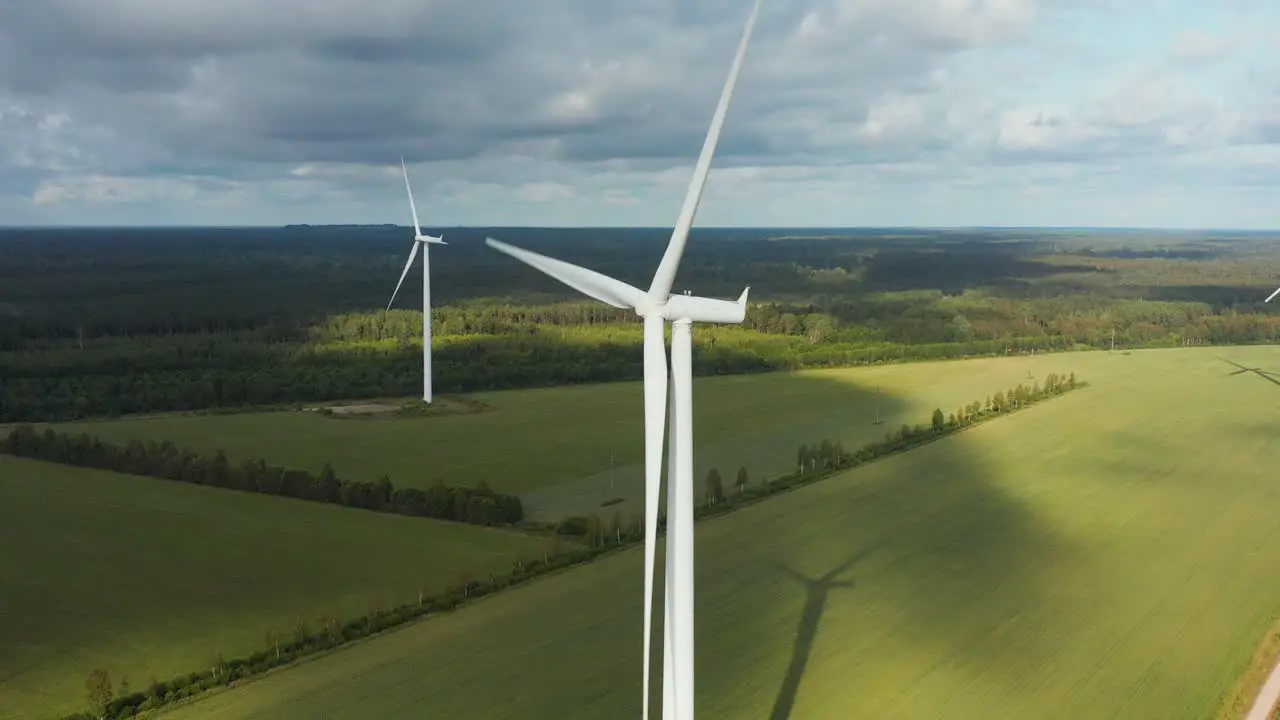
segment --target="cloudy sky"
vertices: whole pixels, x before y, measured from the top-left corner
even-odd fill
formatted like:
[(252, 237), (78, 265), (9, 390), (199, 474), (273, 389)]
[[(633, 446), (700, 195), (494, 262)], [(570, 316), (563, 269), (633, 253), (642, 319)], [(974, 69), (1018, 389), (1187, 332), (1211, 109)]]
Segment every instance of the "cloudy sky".
[[(426, 225), (672, 225), (750, 5), (747, 0), (19, 0), (0, 4), (0, 225), (373, 223), (410, 222), (397, 162), (405, 155)], [(1280, 218), (1280, 2), (1257, 0), (766, 0), (698, 219), (700, 225), (850, 226), (869, 225), (1126, 225), (1180, 227), (1278, 227)]]

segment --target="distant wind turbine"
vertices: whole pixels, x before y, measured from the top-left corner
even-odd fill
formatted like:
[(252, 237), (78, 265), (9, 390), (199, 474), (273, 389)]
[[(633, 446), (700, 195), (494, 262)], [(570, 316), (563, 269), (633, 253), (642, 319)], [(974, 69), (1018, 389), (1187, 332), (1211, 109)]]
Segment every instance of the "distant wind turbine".
[[(694, 665), (693, 520), (694, 498), (692, 425), (692, 322), (737, 323), (744, 321), (749, 287), (735, 302), (670, 293), (682, 257), (750, 39), (760, 11), (761, 0), (756, 0), (718, 103), (679, 216), (668, 245), (647, 292), (594, 271), (522, 249), (488, 238), (486, 244), (527, 264), (589, 296), (614, 307), (633, 309), (643, 320), (645, 463), (645, 576), (643, 678), (643, 719), (648, 720), (653, 590), (664, 428), (669, 389), (672, 407), (670, 419), (672, 437), (669, 446), (667, 552), (663, 687), (663, 719), (694, 720)], [(672, 321), (670, 388), (664, 339), (666, 321)]]
[[(430, 290), (429, 251), (424, 247), (422, 252), (423, 258), (423, 398), (425, 403), (432, 403), (431, 336)], [(418, 252), (419, 244), (446, 244), (441, 236), (435, 237), (422, 234), (405, 164), (401, 157), (402, 170), (410, 203), (414, 226), (414, 241), (409, 256), (387, 308), (389, 310)]]

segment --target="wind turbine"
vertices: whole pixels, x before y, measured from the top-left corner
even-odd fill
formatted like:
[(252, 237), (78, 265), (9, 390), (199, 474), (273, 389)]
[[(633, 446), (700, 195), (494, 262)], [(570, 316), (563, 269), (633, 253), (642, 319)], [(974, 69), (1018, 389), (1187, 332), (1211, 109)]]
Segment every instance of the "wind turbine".
[[(431, 336), (429, 253), (425, 246), (422, 251), (423, 262), (423, 402), (432, 403)], [(401, 158), (402, 169), (411, 208), (415, 231), (414, 241), (408, 258), (396, 287), (387, 306), (389, 310), (418, 252), (419, 244), (446, 244), (441, 236), (437, 237), (424, 235), (421, 231), (404, 160)]]
[[(615, 307), (633, 309), (643, 320), (645, 459), (645, 576), (643, 678), (643, 718), (648, 719), (653, 589), (664, 426), (669, 391), (672, 406), (668, 469), (668, 510), (664, 648), (663, 717), (669, 720), (692, 720), (694, 716), (693, 552), (692, 335), (692, 322), (741, 323), (744, 319), (749, 288), (734, 302), (670, 292), (691, 228), (762, 1), (756, 0), (735, 56), (668, 245), (647, 292), (597, 272), (487, 238), (486, 244), (535, 268), (590, 297)], [(670, 387), (665, 349), (665, 322), (672, 322)]]
[(1269, 302), (1273, 299), (1280, 295), (1280, 288), (1279, 288), (1270, 295), (1268, 296), (1264, 302)]

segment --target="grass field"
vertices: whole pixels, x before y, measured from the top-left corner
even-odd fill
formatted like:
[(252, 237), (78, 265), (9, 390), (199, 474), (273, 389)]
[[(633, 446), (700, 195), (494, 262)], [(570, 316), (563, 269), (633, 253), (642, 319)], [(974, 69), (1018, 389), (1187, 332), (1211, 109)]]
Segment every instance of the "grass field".
[(421, 584), (429, 593), (457, 580), (460, 571), (508, 570), (515, 557), (539, 553), (543, 541), (510, 532), (382, 514), (43, 463), (0, 455), (0, 718), (26, 718), (84, 709), (86, 676), (96, 667), (108, 668), (117, 684), (126, 676), (134, 689), (211, 664), (219, 651), (229, 658), (263, 647), (269, 627), (289, 634), (303, 618), (313, 624), (326, 613), (345, 619), (367, 611), (373, 602), (398, 603), (414, 599)]
[[(627, 500), (607, 511), (640, 512), (643, 487), (640, 383), (619, 384), (498, 392), (473, 396), (495, 408), (480, 414), (357, 420), (328, 418), (315, 413), (291, 412), (201, 416), (175, 416), (82, 423), (63, 427), (95, 433), (108, 440), (165, 439), (208, 452), (224, 448), (232, 459), (261, 458), (287, 466), (317, 470), (328, 460), (342, 476), (373, 481), (386, 472), (396, 484), (427, 487), (438, 478), (450, 484), (474, 485), (483, 480), (496, 489), (523, 494), (530, 516), (546, 519), (594, 511), (612, 497)], [(696, 478), (715, 466), (729, 479), (744, 465), (755, 480), (792, 470), (797, 446), (829, 437), (855, 449), (905, 424), (927, 423), (936, 406), (946, 411), (1022, 382), (1031, 383), (1028, 374), (1078, 371), (1106, 360), (1106, 353), (1083, 353), (1034, 358), (973, 360), (697, 379), (695, 383)], [(881, 424), (874, 424), (878, 405)]]
[[(1252, 375), (1227, 376), (1215, 353), (1248, 363), (1280, 365), (1277, 348), (1135, 352), (1130, 356), (1020, 359), (1009, 364), (1044, 372), (1068, 364), (1087, 377), (1093, 387), (698, 526), (699, 714), (720, 718), (1045, 718), (1211, 718), (1239, 678), (1280, 607), (1280, 574), (1276, 574), (1280, 495), (1280, 388)], [(207, 698), (165, 716), (183, 720), (286, 720), (321, 717), (603, 718), (638, 714), (641, 553), (636, 549), (496, 597), (451, 616), (437, 618)]]

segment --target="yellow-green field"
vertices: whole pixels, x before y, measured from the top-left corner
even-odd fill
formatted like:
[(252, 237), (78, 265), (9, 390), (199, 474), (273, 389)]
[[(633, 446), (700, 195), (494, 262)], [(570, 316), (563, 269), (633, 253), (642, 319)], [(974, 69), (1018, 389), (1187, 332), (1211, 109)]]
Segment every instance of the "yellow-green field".
[(110, 671), (117, 687), (126, 676), (133, 689), (210, 665), (220, 652), (228, 659), (263, 648), (268, 628), (290, 634), (300, 619), (315, 623), (324, 614), (350, 619), (380, 602), (388, 606), (413, 600), (421, 586), (430, 594), (457, 580), (460, 572), (507, 571), (515, 558), (540, 554), (543, 542), (525, 535), (446, 522), (396, 516), (38, 462), (0, 455), (0, 718), (36, 718), (85, 709), (86, 676), (98, 666)]
[[(1216, 353), (1249, 364), (1280, 365), (1276, 347), (1061, 356), (976, 364), (994, 377), (1072, 368), (1094, 386), (915, 450), (698, 525), (698, 712), (715, 718), (1064, 718), (1206, 718), (1214, 715), (1280, 609), (1280, 558), (1274, 542), (1280, 530), (1280, 388), (1252, 375), (1220, 377), (1232, 368), (1214, 359)], [(641, 552), (630, 551), (217, 694), (165, 716), (190, 720), (467, 717), (633, 718), (639, 711)], [(963, 373), (965, 363), (878, 373)], [(969, 379), (973, 391), (986, 394), (989, 383)]]
[[(627, 515), (641, 511), (643, 494), (641, 388), (639, 383), (496, 392), (473, 396), (495, 408), (487, 413), (391, 419), (336, 419), (305, 411), (203, 416), (169, 416), (72, 424), (64, 429), (95, 433), (108, 440), (163, 439), (208, 452), (224, 448), (232, 459), (261, 458), (284, 466), (317, 470), (328, 460), (343, 477), (373, 481), (386, 472), (397, 485), (427, 487), (438, 478), (449, 484), (474, 485), (483, 480), (496, 489), (522, 494), (531, 517), (547, 519), (596, 511), (606, 499), (623, 498), (626, 502), (607, 509)], [(905, 424), (927, 423), (935, 407), (950, 412), (974, 400), (1051, 372), (1088, 374), (1106, 365), (1107, 353), (1085, 353), (1031, 358), (974, 360), (696, 379), (695, 386), (696, 478), (714, 466), (728, 479), (743, 465), (755, 480), (791, 471), (798, 446), (830, 437), (856, 449)]]

